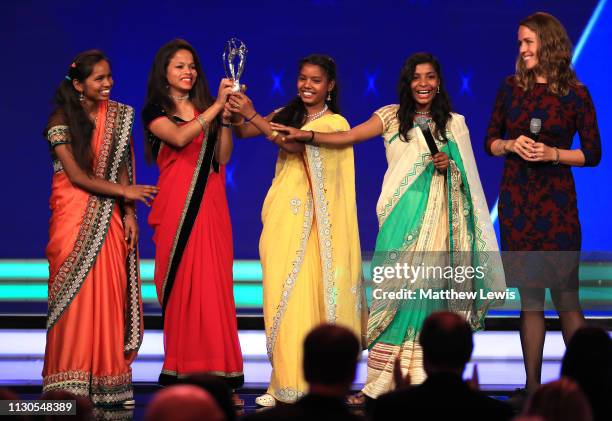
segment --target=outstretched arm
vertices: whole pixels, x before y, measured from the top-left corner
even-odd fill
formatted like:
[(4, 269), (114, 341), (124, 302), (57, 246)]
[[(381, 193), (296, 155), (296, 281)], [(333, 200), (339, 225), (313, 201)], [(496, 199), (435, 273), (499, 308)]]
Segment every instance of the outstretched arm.
[(272, 132), (269, 128), (268, 124), (273, 118), (275, 113), (271, 113), (263, 117), (256, 111), (251, 99), (242, 92), (232, 93), (228, 99), (225, 110), (232, 113), (236, 135), (240, 138), (247, 138), (261, 135), (268, 136)]
[(323, 133), (311, 131), (306, 131), (275, 123), (270, 123), (271, 128), (281, 133), (285, 134), (285, 141), (290, 142), (313, 143), (318, 145), (333, 146), (346, 146), (365, 141), (374, 137), (379, 136), (383, 133), (383, 124), (380, 118), (375, 113), (371, 118), (348, 131), (329, 133)]

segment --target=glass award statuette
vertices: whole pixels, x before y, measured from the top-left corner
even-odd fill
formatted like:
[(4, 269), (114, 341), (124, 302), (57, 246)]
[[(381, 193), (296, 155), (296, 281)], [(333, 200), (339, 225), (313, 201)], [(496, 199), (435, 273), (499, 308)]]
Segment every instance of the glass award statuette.
[(241, 87), (239, 80), (243, 73), (246, 56), (248, 51), (244, 42), (236, 38), (231, 38), (226, 43), (224, 51), (222, 56), (226, 77), (234, 80), (234, 84), (233, 88), (234, 92), (239, 92)]

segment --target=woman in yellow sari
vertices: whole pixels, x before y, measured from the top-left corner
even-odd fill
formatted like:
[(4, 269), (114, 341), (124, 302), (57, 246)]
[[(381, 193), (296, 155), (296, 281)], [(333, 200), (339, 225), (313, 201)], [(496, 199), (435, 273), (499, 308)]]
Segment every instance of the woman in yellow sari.
[[(450, 102), (444, 86), (440, 65), (436, 58), (427, 53), (416, 53), (407, 59), (400, 74), (399, 103), (388, 105), (376, 110), (370, 119), (347, 132), (330, 134), (297, 129), (273, 123), (272, 128), (282, 133), (286, 140), (333, 146), (350, 145), (382, 135), (388, 164), (376, 210), (379, 222), (379, 231), (372, 263), (374, 284), (367, 329), (368, 359), (368, 372), (363, 394), (373, 399), (393, 389), (393, 373), (395, 362), (399, 360), (402, 372), (409, 375), (413, 384), (425, 381), (422, 352), (418, 339), (424, 320), (435, 311), (451, 311), (463, 315), (474, 331), (483, 329), (486, 311), (504, 292), (505, 284), (495, 236), (478, 173), (464, 116), (451, 112)], [(395, 267), (419, 270), (407, 276)], [(364, 399), (359, 395), (356, 403)]]
[(261, 406), (273, 406), (278, 401), (292, 404), (305, 393), (307, 386), (302, 373), (302, 350), (303, 340), (310, 330), (321, 323), (335, 323), (345, 325), (361, 338), (365, 321), (363, 300), (360, 247), (356, 212), (353, 151), (351, 146), (340, 148), (329, 148), (307, 145), (283, 145), (281, 136), (270, 128), (271, 121), (320, 132), (335, 132), (349, 130), (348, 122), (338, 113), (337, 99), (338, 93), (335, 64), (330, 57), (319, 55), (310, 55), (300, 61), (297, 85), (298, 96), (287, 105), (264, 118), (257, 113), (248, 97), (240, 92), (231, 96), (226, 107), (230, 111), (244, 116), (244, 122), (238, 126), (236, 131), (239, 137), (249, 137), (263, 134), (281, 147), (272, 184), (264, 202), (262, 213), (263, 230), (260, 241), (260, 255), (263, 272), (264, 302), (264, 315), (268, 355), (273, 368), (271, 381), (267, 393), (257, 398), (256, 403)]

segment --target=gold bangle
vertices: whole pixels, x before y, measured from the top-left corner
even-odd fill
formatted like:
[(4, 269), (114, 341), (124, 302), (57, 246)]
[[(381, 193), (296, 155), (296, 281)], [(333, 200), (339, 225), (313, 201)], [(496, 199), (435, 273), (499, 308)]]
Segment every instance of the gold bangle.
[(557, 147), (554, 147), (556, 155), (555, 160), (551, 163), (554, 165), (558, 165), (560, 161), (560, 156), (559, 151)]
[(271, 141), (272, 141), (280, 134), (275, 130), (274, 129), (268, 137), (267, 135), (267, 139)]
[(205, 131), (208, 125), (208, 121), (206, 119), (203, 115), (204, 114), (201, 114), (197, 116), (196, 119), (198, 122), (202, 127), (202, 131)]

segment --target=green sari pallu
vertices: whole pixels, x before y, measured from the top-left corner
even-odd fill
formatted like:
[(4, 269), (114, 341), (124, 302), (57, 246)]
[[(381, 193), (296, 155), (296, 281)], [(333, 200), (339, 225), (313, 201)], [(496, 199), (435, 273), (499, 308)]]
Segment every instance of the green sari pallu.
[(363, 392), (374, 399), (393, 388), (393, 367), (396, 359), (400, 358), (403, 374), (410, 374), (412, 384), (420, 383), (425, 379), (418, 337), (424, 320), (435, 311), (451, 311), (462, 315), (475, 331), (483, 328), (486, 311), (493, 303), (500, 304), (504, 301), (505, 281), (499, 252), (482, 187), (480, 183), (467, 128), (462, 116), (453, 113), (447, 127), (448, 142), (437, 142), (439, 150), (448, 155), (451, 164), (444, 175), (436, 170), (421, 131), (415, 127), (409, 133), (409, 142), (399, 140), (399, 123), (396, 117), (397, 105), (384, 107), (376, 112), (383, 122), (386, 152), (389, 165), (378, 204), (379, 231), (372, 263), (372, 277), (373, 281), (368, 329), (368, 376)]

